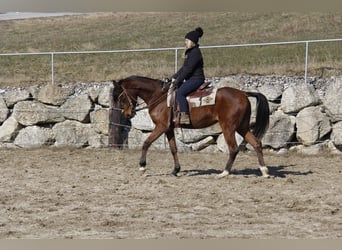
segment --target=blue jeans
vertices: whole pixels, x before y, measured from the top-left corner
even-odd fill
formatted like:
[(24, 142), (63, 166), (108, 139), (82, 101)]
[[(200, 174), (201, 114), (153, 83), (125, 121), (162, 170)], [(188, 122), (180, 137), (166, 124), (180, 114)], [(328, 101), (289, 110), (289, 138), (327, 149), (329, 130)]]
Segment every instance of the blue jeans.
[(180, 87), (179, 86), (176, 95), (176, 99), (180, 107), (180, 111), (183, 112), (187, 112), (188, 114), (189, 110), (188, 103), (187, 104), (186, 96), (200, 87), (204, 81), (204, 79), (200, 78), (196, 78), (198, 79), (190, 79), (182, 83)]

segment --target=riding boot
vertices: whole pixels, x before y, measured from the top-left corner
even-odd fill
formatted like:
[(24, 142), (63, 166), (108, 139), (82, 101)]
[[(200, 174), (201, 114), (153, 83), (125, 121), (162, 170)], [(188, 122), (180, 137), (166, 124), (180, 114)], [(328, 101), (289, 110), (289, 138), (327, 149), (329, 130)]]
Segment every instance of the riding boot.
[(186, 125), (190, 124), (190, 119), (189, 114), (185, 112), (181, 112), (180, 115), (180, 124), (184, 124)]

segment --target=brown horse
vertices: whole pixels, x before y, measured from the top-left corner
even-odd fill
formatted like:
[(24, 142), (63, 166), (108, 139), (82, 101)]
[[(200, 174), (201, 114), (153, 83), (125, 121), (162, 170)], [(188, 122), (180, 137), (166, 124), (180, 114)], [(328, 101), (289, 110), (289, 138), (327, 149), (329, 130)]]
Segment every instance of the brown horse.
[[(269, 108), (267, 100), (261, 93), (251, 93), (228, 87), (218, 88), (216, 96), (216, 101), (214, 105), (192, 108), (190, 112), (191, 125), (180, 125), (184, 128), (200, 129), (214, 124), (219, 122), (229, 150), (229, 158), (224, 170), (218, 177), (228, 176), (239, 150), (235, 137), (235, 131), (239, 133), (256, 151), (262, 175), (268, 177), (268, 169), (265, 165), (260, 141), (268, 126), (269, 120)], [(173, 123), (170, 124), (170, 109), (167, 105), (167, 93), (169, 85), (161, 81), (144, 77), (137, 76), (133, 76), (117, 81), (113, 81), (114, 87), (113, 94), (114, 102), (119, 106), (126, 117), (134, 117), (138, 96), (146, 103), (151, 118), (155, 125), (154, 129), (149, 136), (143, 143), (139, 170), (144, 171), (146, 166), (146, 158), (147, 150), (154, 141), (164, 133), (167, 137), (172, 155), (174, 160), (174, 168), (172, 174), (176, 176), (181, 169), (178, 157)], [(257, 98), (257, 113), (256, 120), (253, 130), (253, 134), (250, 130), (250, 125), (251, 107), (248, 96)]]

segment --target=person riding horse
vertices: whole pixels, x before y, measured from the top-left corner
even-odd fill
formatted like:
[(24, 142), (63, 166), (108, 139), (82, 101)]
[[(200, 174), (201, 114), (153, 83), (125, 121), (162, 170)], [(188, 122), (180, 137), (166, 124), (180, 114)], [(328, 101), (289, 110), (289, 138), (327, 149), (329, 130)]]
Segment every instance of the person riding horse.
[(189, 32), (185, 36), (185, 47), (186, 49), (184, 55), (185, 59), (183, 65), (172, 77), (172, 86), (177, 88), (176, 96), (176, 100), (179, 105), (181, 113), (180, 114), (180, 124), (190, 124), (189, 107), (186, 98), (187, 95), (199, 88), (205, 79), (203, 67), (203, 59), (201, 51), (200, 52), (198, 41), (203, 35), (203, 30), (200, 26), (194, 30)]
[[(216, 101), (211, 105), (207, 105), (190, 109), (186, 100), (186, 96), (200, 87), (204, 81), (203, 60), (201, 52), (199, 48), (198, 41), (203, 34), (203, 30), (200, 27), (186, 34), (185, 39), (186, 48), (184, 64), (180, 70), (173, 76), (173, 81), (171, 85), (178, 87), (176, 94), (176, 99), (180, 105), (181, 114), (180, 127), (192, 129), (199, 129), (211, 126), (218, 122), (220, 126), (229, 150), (229, 157), (223, 172), (217, 176), (221, 178), (229, 175), (239, 150), (235, 137), (235, 133), (240, 134), (244, 139), (248, 143), (253, 147), (257, 155), (259, 164), (259, 168), (263, 177), (269, 177), (268, 170), (263, 157), (261, 138), (267, 130), (269, 123), (269, 106), (267, 98), (262, 93), (252, 92), (248, 92), (228, 87), (224, 87), (217, 89), (215, 98)], [(180, 172), (181, 168), (177, 152), (176, 138), (173, 124), (170, 125), (170, 107), (168, 104), (168, 91), (165, 91), (165, 81), (138, 76), (132, 76), (118, 81), (113, 80), (114, 89), (113, 94), (114, 103), (121, 109), (123, 114), (127, 117), (132, 117), (136, 113), (136, 109), (138, 98), (142, 99), (148, 107), (148, 113), (155, 126), (151, 133), (145, 140), (142, 146), (142, 150), (139, 165), (139, 171), (145, 171), (147, 163), (146, 158), (147, 152), (152, 143), (158, 139), (162, 134), (166, 135), (174, 161), (174, 167), (172, 174), (176, 176)], [(252, 130), (250, 121), (251, 113), (251, 105), (248, 97), (256, 98), (256, 113), (255, 122)], [(190, 120), (189, 110), (191, 114), (191, 123)]]

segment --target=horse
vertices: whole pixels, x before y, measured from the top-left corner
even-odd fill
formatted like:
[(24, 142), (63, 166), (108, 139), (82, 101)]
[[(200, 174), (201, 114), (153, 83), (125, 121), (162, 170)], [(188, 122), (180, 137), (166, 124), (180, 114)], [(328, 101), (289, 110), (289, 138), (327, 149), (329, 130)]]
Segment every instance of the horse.
[[(239, 150), (235, 137), (235, 132), (239, 133), (244, 139), (248, 143), (255, 149), (259, 164), (259, 168), (263, 177), (269, 177), (268, 169), (265, 164), (262, 149), (261, 139), (268, 127), (269, 123), (269, 106), (266, 98), (262, 93), (247, 92), (233, 88), (227, 87), (222, 87), (217, 90), (215, 104), (190, 109), (190, 116), (191, 124), (187, 125), (179, 125), (183, 128), (194, 129), (201, 129), (212, 125), (218, 122), (220, 126), (229, 150), (229, 157), (224, 169), (217, 177), (221, 178), (229, 175)], [(172, 173), (175, 177), (180, 172), (181, 168), (179, 161), (174, 130), (176, 126), (170, 120), (170, 108), (167, 104), (167, 94), (170, 83), (166, 83), (161, 80), (138, 76), (131, 76), (117, 81), (113, 80), (113, 100), (122, 111), (123, 115), (130, 118), (136, 114), (136, 108), (139, 97), (145, 102), (150, 116), (155, 125), (155, 127), (143, 144), (139, 164), (139, 170), (146, 171), (146, 158), (147, 152), (152, 143), (164, 133), (167, 138), (174, 162), (174, 167)], [(257, 111), (256, 120), (253, 129), (250, 125), (251, 105), (248, 97), (256, 98), (257, 102)]]

